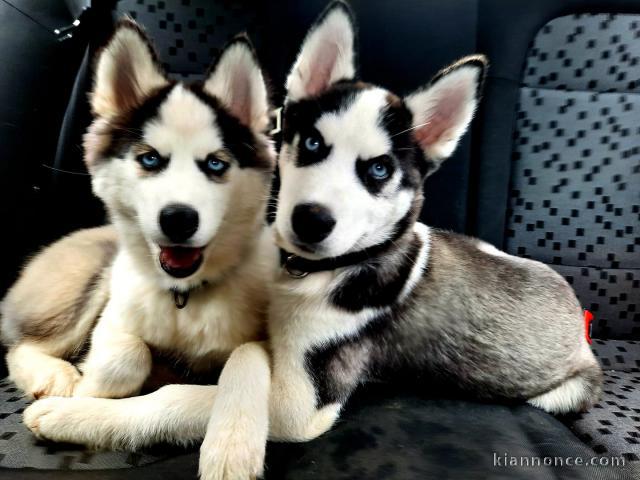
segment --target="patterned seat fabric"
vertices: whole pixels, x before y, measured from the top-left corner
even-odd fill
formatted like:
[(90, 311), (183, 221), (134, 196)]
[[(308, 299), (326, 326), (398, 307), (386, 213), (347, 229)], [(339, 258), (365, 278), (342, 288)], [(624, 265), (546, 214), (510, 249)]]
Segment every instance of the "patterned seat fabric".
[(199, 79), (218, 56), (222, 47), (236, 35), (245, 32), (255, 41), (260, 35), (260, 27), (264, 24), (258, 21), (264, 5), (260, 2), (249, 0), (240, 2), (231, 0), (183, 0), (177, 1), (155, 0), (120, 0), (117, 5), (116, 14), (117, 18), (127, 15), (143, 25), (150, 35), (158, 51), (159, 56), (168, 72), (183, 78)]
[(506, 246), (511, 253), (534, 258), (551, 264), (572, 283), (583, 305), (594, 313), (593, 335), (599, 338), (640, 339), (640, 193), (640, 123), (640, 15), (578, 15), (554, 19), (541, 30), (529, 52), (522, 85), (513, 152), (511, 193)]
[(591, 411), (578, 417), (571, 425), (575, 432), (599, 453), (624, 454), (628, 460), (640, 460), (640, 341), (640, 299), (640, 122), (640, 15), (581, 14), (556, 18), (542, 28), (530, 48), (522, 81), (513, 150), (510, 199), (505, 246), (510, 253), (540, 260), (549, 264), (572, 284), (583, 306), (595, 313), (592, 336), (598, 338), (593, 347), (605, 370), (604, 397)]
[(622, 455), (628, 462), (640, 462), (640, 341), (595, 340), (593, 346), (594, 351), (604, 369), (603, 395), (600, 401), (588, 412), (572, 417), (569, 423), (574, 432), (598, 454), (607, 454)]

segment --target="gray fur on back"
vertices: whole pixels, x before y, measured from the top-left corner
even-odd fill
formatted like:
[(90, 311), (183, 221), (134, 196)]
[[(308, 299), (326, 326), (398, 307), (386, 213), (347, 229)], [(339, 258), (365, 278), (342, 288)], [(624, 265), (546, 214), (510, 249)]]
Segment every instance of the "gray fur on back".
[(600, 370), (593, 356), (584, 354), (585, 333), (581, 317), (581, 308), (571, 288), (561, 276), (543, 264), (514, 257), (486, 253), (476, 248), (479, 241), (455, 234), (431, 229), (431, 245), (428, 264), (423, 277), (411, 297), (400, 309), (398, 320), (405, 327), (393, 329), (402, 338), (403, 349), (410, 349), (415, 361), (442, 375), (455, 378), (463, 388), (483, 397), (529, 398), (554, 388), (567, 379), (586, 369)]

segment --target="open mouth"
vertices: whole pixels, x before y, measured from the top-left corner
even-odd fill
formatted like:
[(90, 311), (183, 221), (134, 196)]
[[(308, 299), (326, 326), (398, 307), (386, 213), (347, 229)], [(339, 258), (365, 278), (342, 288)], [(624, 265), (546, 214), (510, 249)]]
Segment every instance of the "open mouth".
[(203, 259), (203, 247), (182, 247), (173, 246), (169, 247), (160, 247), (159, 261), (161, 266), (164, 271), (173, 277), (178, 278), (184, 278), (189, 276), (196, 272), (202, 263)]

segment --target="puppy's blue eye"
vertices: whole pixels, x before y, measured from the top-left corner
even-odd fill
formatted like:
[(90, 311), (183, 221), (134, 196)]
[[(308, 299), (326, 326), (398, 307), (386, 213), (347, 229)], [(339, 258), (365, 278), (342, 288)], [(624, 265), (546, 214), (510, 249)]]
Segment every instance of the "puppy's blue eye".
[(161, 156), (155, 151), (151, 151), (138, 155), (137, 160), (140, 165), (147, 171), (153, 171), (158, 170), (163, 167), (165, 162)]
[(308, 151), (313, 152), (317, 152), (320, 147), (320, 141), (317, 137), (310, 136), (305, 139), (304, 144), (305, 147)]
[(207, 171), (215, 175), (221, 175), (229, 168), (229, 163), (222, 160), (214, 156), (209, 156), (206, 160), (205, 164)]
[(368, 174), (373, 178), (377, 180), (383, 180), (389, 177), (390, 174), (389, 169), (385, 164), (379, 161), (376, 161), (371, 164), (368, 170)]

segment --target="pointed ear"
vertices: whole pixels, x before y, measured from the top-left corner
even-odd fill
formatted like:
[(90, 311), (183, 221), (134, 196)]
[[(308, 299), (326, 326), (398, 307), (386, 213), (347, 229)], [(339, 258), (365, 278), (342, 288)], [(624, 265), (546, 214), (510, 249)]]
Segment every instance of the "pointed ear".
[(169, 81), (159, 64), (154, 50), (149, 40), (140, 26), (132, 20), (124, 19), (119, 22), (114, 34), (109, 42), (99, 55), (95, 72), (93, 92), (90, 97), (92, 109), (95, 115), (108, 118), (131, 110), (141, 104), (147, 96), (157, 89), (168, 85)]
[(354, 50), (355, 36), (351, 11), (345, 3), (338, 1), (330, 4), (311, 29), (304, 40), (303, 45), (294, 65), (287, 79), (286, 85), (288, 99), (295, 100), (320, 94), (337, 81), (345, 79), (353, 79), (355, 75), (355, 67)]
[(258, 132), (264, 132), (269, 122), (269, 104), (266, 84), (252, 45), (246, 36), (238, 36), (227, 45), (214, 65), (204, 84), (204, 91), (215, 97), (244, 125)]
[(454, 151), (460, 139), (467, 129), (477, 107), (487, 66), (487, 58), (481, 55), (474, 55), (460, 60), (438, 73), (428, 86), (408, 96), (405, 101), (413, 116), (414, 137), (430, 160), (434, 161), (437, 167), (441, 161), (449, 157)]

